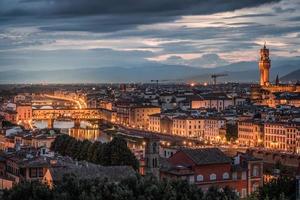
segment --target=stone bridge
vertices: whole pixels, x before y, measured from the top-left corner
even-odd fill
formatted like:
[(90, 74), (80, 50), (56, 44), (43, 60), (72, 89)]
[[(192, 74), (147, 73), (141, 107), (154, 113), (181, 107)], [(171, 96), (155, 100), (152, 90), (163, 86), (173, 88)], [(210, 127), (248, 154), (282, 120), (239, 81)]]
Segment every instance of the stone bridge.
[(52, 128), (53, 126), (54, 120), (61, 118), (67, 118), (71, 119), (75, 121), (75, 125), (81, 122), (79, 121), (82, 120), (97, 120), (101, 119), (101, 112), (97, 109), (33, 109), (32, 114), (32, 119), (35, 120), (48, 120), (48, 128)]

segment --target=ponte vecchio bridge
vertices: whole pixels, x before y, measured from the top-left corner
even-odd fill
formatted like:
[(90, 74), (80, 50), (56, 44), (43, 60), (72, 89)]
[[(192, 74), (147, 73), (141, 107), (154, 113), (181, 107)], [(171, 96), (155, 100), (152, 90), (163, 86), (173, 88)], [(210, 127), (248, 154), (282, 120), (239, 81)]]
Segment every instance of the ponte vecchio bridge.
[(53, 124), (55, 119), (64, 118), (66, 118), (74, 120), (76, 126), (80, 125), (80, 121), (83, 120), (97, 120), (101, 119), (101, 114), (99, 110), (97, 109), (86, 108), (84, 109), (33, 109), (32, 112), (32, 119), (35, 120), (47, 120), (48, 122), (48, 128), (53, 128)]

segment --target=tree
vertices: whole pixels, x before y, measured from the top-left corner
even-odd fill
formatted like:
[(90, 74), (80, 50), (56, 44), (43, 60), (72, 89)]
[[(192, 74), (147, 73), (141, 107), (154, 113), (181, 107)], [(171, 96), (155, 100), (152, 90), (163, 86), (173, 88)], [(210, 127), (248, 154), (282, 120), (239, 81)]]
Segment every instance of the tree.
[(145, 177), (138, 176), (125, 179), (118, 183), (114, 182), (110, 182), (106, 179), (101, 179), (97, 178), (93, 179), (79, 179), (75, 174), (68, 174), (63, 177), (62, 181), (58, 183), (51, 189), (41, 183), (21, 183), (13, 187), (12, 189), (4, 191), (3, 199), (12, 200), (39, 200), (37, 199), (46, 200), (107, 200), (105, 199), (114, 200), (202, 200), (206, 199), (235, 200), (234, 192), (228, 188), (223, 190), (218, 188), (213, 187), (209, 189), (208, 193), (204, 196), (202, 190), (194, 184), (190, 184), (185, 180), (159, 180), (154, 177), (149, 176)]
[(230, 141), (232, 139), (234, 140), (238, 138), (238, 126), (235, 124), (227, 124), (226, 127), (226, 137), (227, 141)]
[(130, 165), (135, 169), (137, 170), (139, 166), (139, 164), (136, 158), (132, 153), (131, 151), (127, 146), (127, 145), (126, 141), (122, 138), (118, 136), (116, 137), (114, 137), (112, 141), (108, 144), (110, 160), (110, 165)]
[(274, 199), (279, 200), (280, 198), (295, 199), (296, 199), (296, 195), (295, 197), (296, 191), (296, 179), (281, 175), (277, 178), (272, 180), (269, 182), (265, 184), (260, 188), (259, 187), (258, 193), (257, 195), (258, 199), (264, 199), (268, 198), (272, 200)]
[(67, 147), (65, 151), (66, 155), (70, 155), (72, 157), (77, 158), (78, 154), (78, 152), (80, 141), (79, 143), (76, 139), (72, 139), (71, 141), (70, 139), (69, 145)]
[(77, 158), (80, 160), (87, 160), (88, 150), (91, 145), (91, 142), (89, 140), (85, 140), (82, 142), (81, 143), (80, 148), (79, 146), (80, 151)]
[(57, 137), (53, 143), (52, 142), (51, 149), (54, 151), (64, 155), (72, 157), (73, 159), (84, 160), (94, 163), (99, 164), (106, 166), (111, 165), (127, 165), (132, 167), (137, 170), (139, 167), (139, 162), (131, 151), (127, 146), (126, 141), (122, 138), (118, 136), (113, 139), (110, 143), (105, 143), (103, 144), (99, 142), (95, 142), (93, 143), (88, 140), (80, 141), (70, 136), (66, 135), (61, 135)]
[(205, 200), (238, 200), (239, 198), (236, 193), (229, 188), (230, 187), (221, 188), (213, 186), (209, 188), (205, 195)]
[(96, 154), (98, 144), (99, 145), (101, 145), (101, 143), (97, 142), (92, 143), (89, 147), (89, 148), (87, 152), (87, 160), (90, 162), (95, 162), (94, 157), (95, 153)]
[(49, 187), (39, 182), (34, 181), (32, 182), (22, 182), (16, 185), (15, 185), (9, 190), (4, 191), (2, 198), (6, 200), (21, 200), (19, 199), (26, 200), (42, 200), (40, 199), (47, 200), (52, 200), (53, 198), (53, 194)]

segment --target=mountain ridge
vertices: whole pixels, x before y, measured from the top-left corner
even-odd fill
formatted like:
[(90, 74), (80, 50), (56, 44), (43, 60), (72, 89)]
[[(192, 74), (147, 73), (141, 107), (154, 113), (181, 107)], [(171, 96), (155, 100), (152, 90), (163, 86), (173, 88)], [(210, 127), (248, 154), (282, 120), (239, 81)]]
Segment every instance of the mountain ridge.
[[(130, 82), (149, 82), (153, 79), (166, 79), (174, 82), (179, 80), (188, 81), (211, 81), (210, 75), (216, 73), (227, 73), (228, 77), (221, 77), (218, 81), (235, 81), (239, 82), (243, 81), (250, 82), (257, 81), (259, 76), (257, 62), (251, 61), (249, 62), (243, 62), (233, 63), (228, 65), (215, 68), (199, 68), (183, 65), (170, 65), (157, 63), (154, 66), (148, 65), (137, 67), (124, 67), (116, 66), (96, 68), (59, 69), (53, 70), (38, 70), (34, 71), (18, 70), (12, 70), (2, 71), (0, 74), (0, 83), (36, 83), (40, 82), (59, 83), (102, 83), (109, 82), (107, 83)], [(270, 71), (270, 79), (274, 80), (277, 74), (284, 76), (293, 71), (300, 69), (300, 59), (298, 60), (294, 60), (287, 65), (282, 61), (274, 63)]]

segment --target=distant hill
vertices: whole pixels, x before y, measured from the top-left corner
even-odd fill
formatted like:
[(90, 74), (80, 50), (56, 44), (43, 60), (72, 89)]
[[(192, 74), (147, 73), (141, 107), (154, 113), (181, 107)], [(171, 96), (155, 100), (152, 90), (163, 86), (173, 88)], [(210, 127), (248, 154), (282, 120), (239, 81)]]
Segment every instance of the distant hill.
[(297, 82), (295, 81), (300, 81), (300, 69), (293, 71), (284, 76), (280, 78), (280, 80), (285, 82), (290, 81)]
[[(219, 78), (218, 81), (224, 81), (249, 82), (258, 81), (259, 74), (258, 69), (257, 62), (241, 62), (215, 68), (201, 68), (179, 65), (169, 65), (157, 63), (150, 63), (137, 67), (114, 67), (92, 68), (72, 69), (32, 71), (13, 70), (7, 71), (2, 71), (0, 74), (0, 83), (39, 83), (43, 82), (50, 83), (105, 83), (130, 82), (150, 82), (152, 79), (176, 81), (189, 81), (187, 80), (205, 82), (211, 81), (210, 74), (217, 73), (227, 73), (228, 76)], [(270, 79), (274, 81), (277, 74), (281, 77), (283, 77), (289, 73), (300, 69), (300, 59), (289, 62), (285, 61), (274, 61), (272, 64)], [(288, 78), (282, 79), (283, 80), (290, 80)], [(297, 77), (295, 74), (293, 78)], [(287, 65), (283, 63), (289, 63)]]

